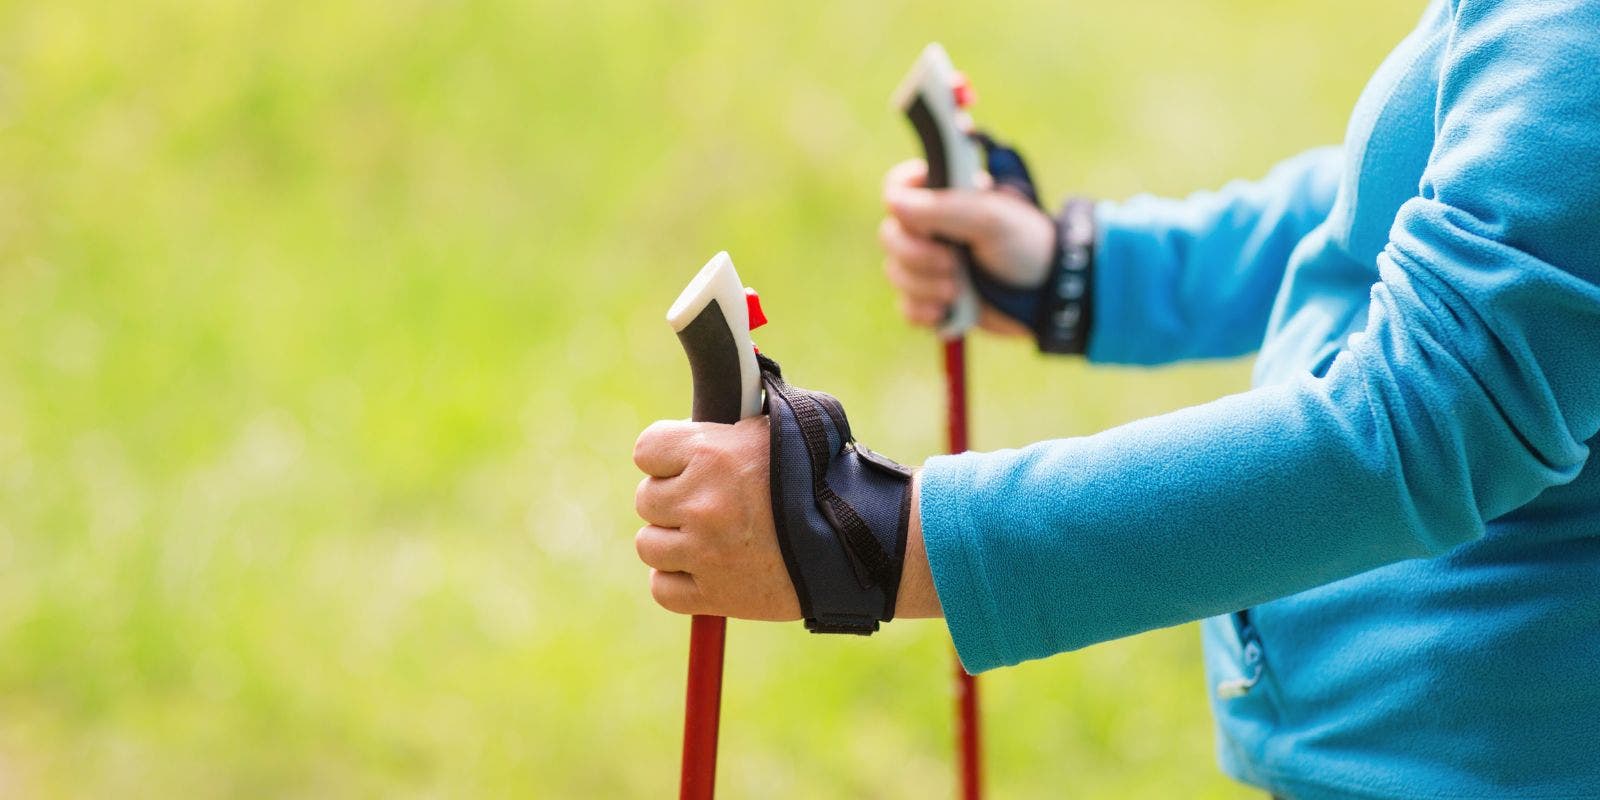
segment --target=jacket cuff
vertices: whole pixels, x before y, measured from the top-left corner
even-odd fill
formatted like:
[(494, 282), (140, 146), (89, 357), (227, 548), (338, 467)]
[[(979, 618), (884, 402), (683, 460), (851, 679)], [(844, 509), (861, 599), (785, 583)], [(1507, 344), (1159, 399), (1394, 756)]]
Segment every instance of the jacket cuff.
[(972, 674), (1013, 663), (1004, 657), (1007, 651), (994, 591), (988, 577), (979, 540), (974, 534), (978, 529), (961, 499), (974, 481), (975, 454), (933, 457), (925, 465), (921, 474), (919, 509), (923, 539), (936, 591), (953, 641), (963, 667)]
[(1137, 291), (1128, 283), (1135, 273), (1126, 268), (1131, 256), (1132, 243), (1137, 240), (1129, 237), (1131, 221), (1126, 214), (1120, 214), (1116, 201), (1103, 200), (1094, 204), (1094, 236), (1095, 279), (1091, 287), (1094, 315), (1090, 321), (1085, 356), (1092, 363), (1120, 362), (1120, 350), (1129, 332), (1117, 327), (1133, 317), (1118, 307)]

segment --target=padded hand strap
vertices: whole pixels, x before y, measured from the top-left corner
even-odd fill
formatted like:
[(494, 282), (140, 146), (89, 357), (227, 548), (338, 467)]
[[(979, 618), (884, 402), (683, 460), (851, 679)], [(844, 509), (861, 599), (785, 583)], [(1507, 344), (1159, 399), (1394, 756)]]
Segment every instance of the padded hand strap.
[(771, 435), (771, 494), (778, 541), (809, 630), (814, 632), (869, 634), (877, 630), (879, 622), (892, 619), (902, 569), (909, 516), (910, 470), (855, 443), (842, 406), (833, 396), (788, 385), (782, 378), (780, 366), (768, 357), (760, 356)]

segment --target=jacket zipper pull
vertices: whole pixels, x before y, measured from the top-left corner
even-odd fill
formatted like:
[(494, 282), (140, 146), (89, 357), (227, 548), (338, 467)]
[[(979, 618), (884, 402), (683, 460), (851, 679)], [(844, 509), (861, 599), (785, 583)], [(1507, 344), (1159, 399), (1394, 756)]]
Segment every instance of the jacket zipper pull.
[(1250, 670), (1250, 676), (1220, 681), (1216, 684), (1215, 691), (1218, 698), (1224, 700), (1236, 699), (1247, 695), (1260, 680), (1264, 671), (1261, 647), (1258, 636), (1253, 626), (1247, 626), (1240, 632), (1243, 643), (1243, 659), (1246, 669)]

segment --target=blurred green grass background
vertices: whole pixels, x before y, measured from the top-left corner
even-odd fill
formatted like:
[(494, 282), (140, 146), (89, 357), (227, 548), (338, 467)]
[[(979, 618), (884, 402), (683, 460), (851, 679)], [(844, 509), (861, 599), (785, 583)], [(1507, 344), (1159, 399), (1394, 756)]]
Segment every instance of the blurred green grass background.
[[(896, 320), (874, 242), (880, 174), (912, 151), (912, 137), (885, 99), (924, 41), (941, 39), (980, 89), (979, 120), (1024, 145), (1048, 194), (1180, 193), (1263, 171), (1278, 157), (1337, 139), (1359, 87), (1419, 9), (1383, 1), (1052, 3), (377, 2), (0, 3), (0, 797), (393, 796), (667, 797), (674, 793), (687, 622), (652, 607), (633, 548), (631, 440), (648, 420), (687, 413), (688, 376), (662, 314), (678, 288), (715, 250), (729, 249), (774, 321), (758, 338), (797, 381), (838, 393), (873, 447), (915, 463), (941, 446), (935, 345)], [(808, 637), (801, 628), (732, 624), (720, 783), (727, 797), (939, 797), (951, 794), (948, 642), (937, 622), (898, 622), (871, 640)], [(996, 797), (1250, 797), (1215, 773), (1195, 630), (1184, 626), (984, 676), (990, 778)], [(1038, 359), (1024, 343), (976, 344), (974, 444), (985, 449), (1092, 431), (1244, 387), (1239, 363), (1145, 372)]]

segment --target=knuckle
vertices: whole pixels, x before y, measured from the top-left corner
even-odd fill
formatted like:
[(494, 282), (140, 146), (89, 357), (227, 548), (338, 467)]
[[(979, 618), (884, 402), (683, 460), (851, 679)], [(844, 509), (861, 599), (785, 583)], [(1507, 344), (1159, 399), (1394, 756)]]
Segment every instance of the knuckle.
[(697, 526), (702, 526), (717, 520), (722, 503), (715, 498), (702, 493), (683, 502), (679, 508), (680, 515), (685, 522)]
[(899, 224), (893, 217), (885, 217), (880, 223), (877, 230), (877, 236), (881, 246), (887, 249), (893, 249), (898, 239), (898, 232)]
[(892, 288), (902, 293), (906, 292), (914, 282), (909, 270), (902, 262), (895, 260), (890, 260), (885, 263), (884, 271)]
[(885, 176), (884, 185), (886, 190), (901, 186), (913, 186), (920, 185), (927, 170), (926, 162), (922, 159), (910, 159), (901, 162), (890, 168)]
[(931, 322), (931, 316), (929, 312), (930, 305), (913, 301), (908, 298), (901, 298), (900, 307), (902, 315), (909, 321), (918, 325), (925, 325)]
[(895, 252), (896, 258), (909, 268), (918, 268), (927, 257), (926, 253), (928, 246), (926, 241), (912, 236), (907, 236), (899, 242)]
[(703, 469), (720, 470), (728, 465), (733, 461), (733, 457), (719, 437), (701, 434), (694, 442), (691, 449), (691, 460)]
[(635, 441), (633, 451), (633, 458), (635, 465), (640, 467), (654, 455), (660, 447), (663, 439), (667, 435), (667, 431), (672, 423), (666, 420), (657, 420), (648, 425), (638, 436)]
[(650, 575), (649, 587), (652, 598), (655, 602), (668, 610), (672, 610), (671, 605), (672, 599), (670, 595), (668, 582), (661, 571), (653, 569)]
[(639, 434), (634, 444), (632, 452), (632, 460), (635, 466), (642, 470), (647, 456), (650, 445), (649, 440), (649, 428)]
[(676, 584), (667, 573), (657, 570), (652, 570), (650, 582), (650, 589), (653, 600), (664, 609), (676, 613), (690, 613), (692, 609), (688, 599), (676, 590)]
[(636, 513), (643, 518), (650, 506), (652, 478), (649, 476), (642, 478), (636, 488), (634, 500)]
[(653, 538), (651, 526), (644, 526), (637, 531), (634, 541), (636, 553), (642, 562), (649, 564), (653, 564)]

